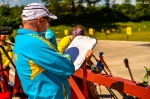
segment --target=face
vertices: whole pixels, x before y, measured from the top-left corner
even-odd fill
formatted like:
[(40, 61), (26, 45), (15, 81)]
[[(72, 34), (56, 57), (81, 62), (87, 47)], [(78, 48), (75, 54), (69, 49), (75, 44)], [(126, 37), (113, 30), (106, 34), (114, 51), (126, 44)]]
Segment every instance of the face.
[(50, 18), (48, 17), (40, 17), (42, 18), (38, 18), (39, 26), (39, 32), (46, 32), (47, 28), (50, 26), (49, 22)]
[(7, 35), (0, 35), (0, 45), (4, 45), (5, 44), (6, 36)]
[(6, 35), (0, 35), (0, 39), (1, 41), (5, 41), (6, 39)]

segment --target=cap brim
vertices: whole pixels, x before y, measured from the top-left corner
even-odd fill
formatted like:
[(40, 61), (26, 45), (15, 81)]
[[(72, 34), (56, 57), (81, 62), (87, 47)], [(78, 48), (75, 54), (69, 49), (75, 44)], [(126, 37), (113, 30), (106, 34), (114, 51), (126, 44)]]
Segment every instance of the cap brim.
[(48, 16), (53, 19), (57, 19), (57, 16), (51, 14), (51, 15)]

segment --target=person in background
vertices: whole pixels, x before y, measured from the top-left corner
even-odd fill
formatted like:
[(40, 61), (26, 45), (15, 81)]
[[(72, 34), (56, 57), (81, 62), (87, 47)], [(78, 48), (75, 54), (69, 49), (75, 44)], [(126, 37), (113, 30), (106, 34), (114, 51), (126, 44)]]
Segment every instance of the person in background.
[[(84, 36), (85, 34), (85, 30), (83, 26), (81, 25), (77, 25), (73, 28), (72, 35), (69, 35), (64, 37), (59, 41), (58, 46), (58, 50), (60, 53), (64, 53), (64, 52), (67, 48), (71, 42), (75, 37), (80, 35)], [(90, 50), (86, 53), (93, 53), (93, 50)], [(89, 61), (88, 63), (90, 63)]]
[[(72, 35), (69, 35), (64, 37), (59, 41), (58, 46), (58, 50), (60, 53), (64, 53), (64, 52), (67, 48), (71, 42), (76, 36), (80, 35), (84, 36), (85, 34), (85, 30), (83, 26), (81, 25), (77, 25), (73, 28), (72, 33)], [(95, 67), (94, 63), (90, 60), (88, 60), (87, 63), (87, 68), (90, 69), (95, 72), (99, 72), (100, 71), (96, 68)], [(93, 52), (93, 50), (90, 50), (86, 53), (90, 52)]]
[(9, 59), (6, 54), (8, 54), (8, 55), (10, 58), (11, 60), (13, 58), (13, 54), (11, 46), (6, 42), (6, 35), (0, 35), (0, 45), (4, 47), (4, 48), (7, 53), (4, 53), (4, 49), (3, 51), (1, 47), (0, 48), (0, 53), (2, 60), (2, 64), (4, 76), (6, 77), (7, 81), (8, 83), (9, 81), (9, 72), (10, 68), (9, 66), (10, 62)]
[(56, 49), (57, 48), (57, 44), (56, 37), (53, 31), (49, 29), (48, 28), (45, 34), (45, 38), (50, 41), (54, 46), (55, 44)]
[[(10, 90), (10, 95), (12, 98), (13, 88), (12, 90), (13, 84), (10, 80), (9, 78), (9, 74), (10, 66), (9, 68), (10, 60), (8, 60), (13, 58), (13, 54), (12, 49), (9, 43), (6, 42), (6, 35), (0, 35), (0, 47), (1, 45), (0, 50), (0, 54), (1, 60), (0, 61), (2, 66), (0, 66), (0, 78), (1, 76), (0, 81), (0, 87), (1, 91), (0, 89), (1, 92), (4, 92), (8, 89), (6, 89), (8, 85)], [(3, 79), (6, 79), (6, 81), (1, 80)]]
[(71, 42), (73, 39), (74, 38), (79, 35), (84, 35), (85, 31), (84, 27), (80, 25), (77, 25), (73, 28), (72, 35), (69, 35), (64, 37), (59, 41), (58, 46), (58, 51), (62, 53), (66, 50), (68, 46)]
[[(21, 82), (24, 91), (27, 96), (28, 94), (28, 99), (64, 99), (63, 88), (62, 83), (68, 82), (68, 77), (74, 74), (75, 70), (75, 68), (71, 60), (69, 55), (59, 53), (56, 47), (44, 38), (46, 37), (41, 36), (41, 33), (46, 32), (46, 31), (50, 25), (50, 19), (57, 19), (56, 15), (51, 14), (46, 7), (39, 3), (30, 3), (24, 7), (21, 17), (22, 17), (23, 23), (24, 28), (20, 29), (18, 29), (18, 32), (16, 37), (16, 41), (14, 46), (15, 60), (17, 72)], [(70, 99), (70, 86), (68, 85), (64, 85), (67, 90), (66, 91), (67, 98)], [(86, 59), (90, 59), (92, 53), (88, 53), (85, 57)]]
[[(58, 46), (58, 50), (60, 53), (64, 53), (64, 52), (67, 48), (71, 42), (75, 37), (80, 35), (84, 36), (85, 32), (85, 30), (83, 26), (81, 25), (77, 25), (73, 28), (72, 35), (69, 35), (64, 37), (59, 41)], [(87, 54), (88, 53), (93, 53), (93, 50), (88, 50)], [(87, 62), (88, 64), (89, 59)]]

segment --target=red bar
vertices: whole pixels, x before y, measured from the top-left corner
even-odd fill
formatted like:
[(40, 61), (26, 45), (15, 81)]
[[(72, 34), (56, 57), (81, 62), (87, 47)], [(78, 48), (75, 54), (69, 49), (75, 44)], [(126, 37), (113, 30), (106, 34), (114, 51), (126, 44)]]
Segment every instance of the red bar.
[[(133, 96), (135, 96), (139, 98), (145, 99), (149, 99), (150, 97), (150, 86), (146, 87), (142, 87), (137, 85), (139, 83), (134, 83), (130, 80), (122, 78), (116, 77), (112, 77), (108, 75), (100, 73), (101, 74), (95, 74), (93, 73), (89, 70), (87, 70), (87, 80), (93, 82), (94, 82), (107, 87), (110, 88), (117, 90), (120, 92), (125, 92), (123, 93), (129, 94)], [(83, 71), (84, 70), (80, 69), (74, 73), (74, 76), (81, 78), (83, 78)]]
[[(69, 78), (69, 82), (72, 89), (70, 90), (73, 91), (74, 91), (76, 95), (76, 97), (74, 96), (75, 97), (71, 96), (71, 99), (86, 99), (78, 86), (74, 80), (72, 76)], [(73, 92), (71, 92), (71, 95), (73, 95)]]

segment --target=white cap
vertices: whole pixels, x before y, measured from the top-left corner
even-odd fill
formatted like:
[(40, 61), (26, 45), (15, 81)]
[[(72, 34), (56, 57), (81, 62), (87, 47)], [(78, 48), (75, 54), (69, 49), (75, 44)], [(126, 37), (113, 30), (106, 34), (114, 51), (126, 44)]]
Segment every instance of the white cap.
[(33, 3), (29, 4), (25, 6), (21, 16), (22, 18), (22, 20), (29, 20), (36, 19), (40, 17), (48, 17), (53, 19), (57, 19), (57, 16), (54, 15), (50, 13), (46, 7), (41, 4), (37, 3)]

